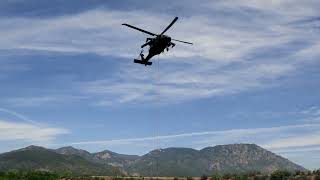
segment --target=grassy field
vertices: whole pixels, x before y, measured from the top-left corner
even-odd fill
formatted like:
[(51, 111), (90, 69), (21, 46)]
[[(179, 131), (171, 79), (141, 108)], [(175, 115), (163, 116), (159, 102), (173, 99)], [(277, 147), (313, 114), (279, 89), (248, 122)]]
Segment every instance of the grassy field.
[(276, 171), (270, 174), (251, 173), (247, 174), (230, 174), (218, 175), (206, 176), (204, 175), (200, 177), (141, 177), (113, 176), (81, 176), (52, 173), (53, 172), (43, 172), (39, 171), (25, 172), (14, 171), (6, 172), (0, 172), (0, 180), (222, 180), (226, 179), (231, 180), (320, 180), (320, 170), (315, 171), (303, 172), (298, 172), (292, 173), (285, 171)]
[(83, 179), (92, 180), (90, 179), (97, 180), (320, 180), (320, 170), (315, 171), (303, 172), (298, 172), (292, 173), (285, 171), (276, 171), (270, 174), (251, 173), (247, 174), (230, 174), (218, 175), (206, 176), (204, 175), (200, 177), (128, 177), (124, 176), (119, 177), (109, 176), (101, 176), (79, 177), (67, 177), (63, 179), (70, 180)]

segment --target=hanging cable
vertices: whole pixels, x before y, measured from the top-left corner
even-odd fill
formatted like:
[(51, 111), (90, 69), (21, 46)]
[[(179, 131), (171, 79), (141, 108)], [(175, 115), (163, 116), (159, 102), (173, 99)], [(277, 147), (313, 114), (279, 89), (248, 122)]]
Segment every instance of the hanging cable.
[[(159, 158), (161, 151), (160, 153), (160, 149), (159, 140), (160, 142), (159, 135), (159, 125), (156, 118), (156, 120), (154, 122), (154, 148), (156, 153), (155, 158), (153, 175), (156, 177), (160, 176), (159, 175)], [(155, 58), (155, 61), (157, 61), (157, 63), (155, 63), (155, 70), (156, 72), (154, 77), (153, 86), (153, 93), (156, 93), (156, 88), (157, 88), (160, 81), (160, 67), (159, 58)], [(156, 57), (158, 57), (157, 55)]]

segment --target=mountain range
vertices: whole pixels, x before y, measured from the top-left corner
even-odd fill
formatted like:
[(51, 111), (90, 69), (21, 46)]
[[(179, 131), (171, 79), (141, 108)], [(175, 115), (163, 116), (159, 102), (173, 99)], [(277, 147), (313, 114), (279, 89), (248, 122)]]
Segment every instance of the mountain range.
[(1, 154), (0, 155), (0, 171), (18, 170), (27, 171), (33, 170), (48, 171), (52, 171), (62, 173), (69, 173), (77, 175), (84, 175), (88, 174), (103, 175), (109, 174), (111, 175), (122, 174), (119, 168), (111, 166), (111, 165), (95, 163), (87, 160), (81, 156), (77, 155), (66, 155), (60, 154), (53, 150), (37, 146), (29, 146), (24, 148)]
[(215, 174), (256, 172), (269, 173), (276, 170), (280, 170), (297, 171), (295, 170), (305, 171), (306, 169), (282, 157), (260, 147), (254, 144), (231, 144), (229, 145), (219, 145), (198, 150), (187, 148), (172, 148), (158, 149), (141, 156), (120, 154), (106, 150), (101, 152), (93, 153), (83, 150), (74, 148), (70, 146), (57, 149), (48, 149), (36, 146), (30, 146), (22, 149), (0, 154), (0, 171), (5, 171), (14, 169), (21, 170), (40, 170), (62, 172), (77, 174), (100, 175), (130, 175), (153, 176), (197, 176)]

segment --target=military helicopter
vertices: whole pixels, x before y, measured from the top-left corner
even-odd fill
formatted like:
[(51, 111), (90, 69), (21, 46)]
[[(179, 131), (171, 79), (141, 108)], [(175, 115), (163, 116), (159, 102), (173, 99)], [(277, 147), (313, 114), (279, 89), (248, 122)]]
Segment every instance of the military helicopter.
[(123, 25), (134, 29), (150, 35), (155, 37), (151, 38), (146, 38), (146, 42), (140, 47), (143, 48), (146, 46), (149, 46), (149, 52), (146, 58), (144, 57), (143, 50), (140, 53), (141, 60), (135, 59), (134, 58), (134, 63), (137, 63), (142, 64), (146, 66), (148, 65), (152, 65), (152, 62), (148, 62), (152, 57), (161, 53), (166, 49), (168, 51), (170, 47), (174, 48), (175, 44), (170, 41), (175, 41), (192, 45), (193, 43), (188, 42), (175, 39), (173, 39), (170, 37), (164, 34), (178, 19), (178, 17), (175, 17), (171, 23), (164, 29), (162, 33), (158, 34), (153, 33), (137, 27), (125, 23), (121, 25)]

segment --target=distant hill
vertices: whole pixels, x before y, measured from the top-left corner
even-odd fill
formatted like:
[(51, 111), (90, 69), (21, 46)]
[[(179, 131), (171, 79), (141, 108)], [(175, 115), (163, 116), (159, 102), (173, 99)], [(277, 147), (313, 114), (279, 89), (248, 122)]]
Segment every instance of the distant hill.
[(54, 150), (54, 151), (60, 154), (69, 155), (77, 155), (89, 161), (102, 164), (106, 164), (117, 167), (126, 168), (136, 160), (140, 157), (136, 155), (128, 155), (120, 154), (107, 150), (105, 150), (101, 152), (94, 153), (90, 153), (87, 151), (79, 149), (69, 146), (65, 147), (64, 147)]
[(121, 167), (126, 169), (129, 166), (135, 161), (139, 159), (140, 157), (136, 155), (128, 155), (120, 154), (110, 151), (106, 150), (101, 152), (95, 153), (93, 154), (94, 158), (100, 162), (108, 164), (114, 166)]
[(38, 170), (47, 171), (64, 172), (68, 172), (81, 175), (85, 174), (90, 175), (111, 175), (122, 174), (119, 170), (111, 166), (107, 165), (103, 165), (91, 162), (77, 155), (65, 155), (56, 153), (54, 150), (46, 149), (42, 147), (34, 146), (30, 146), (25, 148), (13, 151), (6, 153), (0, 154), (0, 171), (17, 170)]
[(231, 173), (241, 173), (257, 171), (265, 173), (269, 173), (278, 169), (291, 171), (300, 170), (304, 171), (304, 168), (284, 158), (253, 144), (232, 144), (230, 145), (220, 145), (212, 147), (208, 147), (201, 150), (200, 151), (188, 148), (170, 148), (155, 150), (143, 156), (132, 164), (128, 170), (132, 174), (147, 176), (154, 174), (161, 176), (200, 176), (204, 174), (213, 174), (220, 173), (218, 174)]
[(54, 150), (56, 153), (66, 155), (74, 155), (79, 156), (87, 160), (92, 162), (93, 155), (87, 151), (81, 149), (77, 149), (71, 146), (65, 146), (67, 147), (62, 147)]
[(63, 147), (53, 150), (56, 152), (60, 154), (71, 155), (77, 155), (85, 157), (86, 156), (91, 156), (91, 152), (90, 154), (88, 151), (80, 149), (77, 149), (71, 146), (65, 146), (67, 147)]
[(276, 170), (286, 170), (291, 171), (300, 170), (304, 171), (306, 169), (282, 157), (264, 149), (254, 144), (235, 144), (231, 145), (220, 145), (213, 147), (208, 147), (200, 150), (200, 154), (206, 159), (210, 159), (209, 166), (210, 171), (226, 173), (238, 172), (259, 171), (265, 173), (269, 173)]
[(200, 176), (208, 173), (203, 169), (208, 165), (208, 160), (202, 158), (200, 153), (196, 150), (188, 148), (167, 148), (165, 149), (161, 149), (152, 151), (142, 157), (130, 166), (128, 170), (130, 174), (148, 176)]
[(30, 146), (26, 148), (2, 154), (0, 154), (0, 171), (13, 169), (30, 170), (46, 170), (62, 172), (66, 171), (81, 174), (105, 175), (126, 174), (148, 176), (200, 176), (204, 174), (208, 175), (217, 173), (221, 174), (228, 173), (241, 173), (257, 171), (265, 173), (269, 173), (275, 170), (286, 170), (293, 171), (298, 170), (305, 171), (303, 167), (299, 166), (284, 158), (253, 144), (232, 144), (230, 145), (220, 145), (212, 147), (208, 147), (201, 150), (197, 150), (189, 148), (170, 148), (155, 150), (148, 153), (142, 156), (130, 155), (125, 155), (106, 150), (101, 152), (93, 153), (83, 150), (70, 147), (64, 147), (54, 150), (47, 149), (35, 146)]

